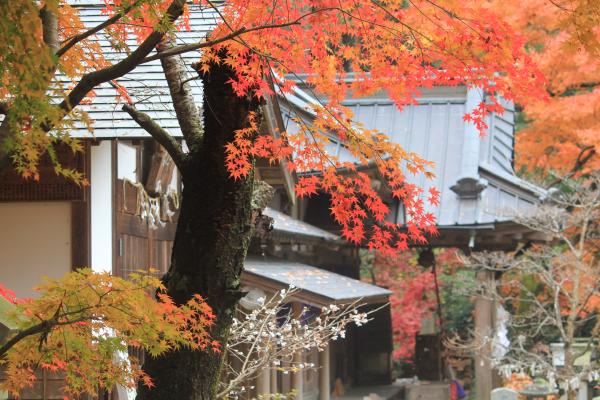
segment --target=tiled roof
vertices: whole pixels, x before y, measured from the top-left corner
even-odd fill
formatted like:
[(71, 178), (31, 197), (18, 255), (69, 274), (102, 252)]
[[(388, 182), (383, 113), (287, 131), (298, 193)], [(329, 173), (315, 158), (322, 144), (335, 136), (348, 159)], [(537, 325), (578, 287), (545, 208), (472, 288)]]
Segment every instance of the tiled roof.
[(248, 256), (245, 262), (245, 273), (269, 281), (283, 288), (293, 285), (302, 291), (318, 296), (326, 302), (342, 303), (362, 299), (366, 302), (370, 302), (374, 300), (385, 302), (391, 293), (389, 290), (354, 279), (308, 265), (270, 257)]
[[(132, 72), (117, 80), (119, 84), (124, 86), (132, 97), (138, 109), (149, 114), (160, 125), (176, 137), (181, 136), (181, 132), (172, 104), (167, 83), (161, 67), (160, 61), (156, 60), (139, 66)], [(122, 104), (117, 104), (115, 100), (117, 92), (110, 84), (103, 84), (94, 90), (96, 95), (93, 99), (91, 105), (81, 105), (80, 108), (88, 113), (93, 123), (93, 135), (98, 138), (121, 137), (137, 138), (150, 136), (133, 121), (127, 113), (121, 111)], [(189, 44), (203, 40), (208, 32), (216, 23), (216, 14), (210, 10), (200, 10), (197, 6), (191, 5), (190, 19), (191, 31), (177, 32), (177, 44)], [(79, 7), (82, 21), (89, 27), (96, 26), (107, 18), (101, 11), (100, 1), (79, 1), (70, 0), (72, 4)], [(108, 59), (114, 62), (123, 58), (125, 54), (116, 52), (111, 48), (108, 42), (100, 32), (99, 39), (104, 53)], [(199, 53), (195, 51), (183, 54), (190, 78), (199, 75), (189, 66), (199, 59)], [(202, 106), (202, 88), (200, 80), (192, 80), (190, 83), (197, 105)], [(71, 135), (75, 137), (89, 137), (93, 136), (81, 125), (71, 131)], [(128, 44), (134, 49), (136, 42), (132, 40)]]

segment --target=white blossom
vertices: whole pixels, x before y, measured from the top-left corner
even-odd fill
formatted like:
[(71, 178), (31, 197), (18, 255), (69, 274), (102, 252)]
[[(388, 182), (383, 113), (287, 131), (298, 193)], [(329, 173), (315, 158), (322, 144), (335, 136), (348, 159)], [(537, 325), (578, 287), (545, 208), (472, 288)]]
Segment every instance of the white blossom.
[(238, 394), (248, 390), (241, 384), (250, 382), (265, 370), (274, 369), (286, 374), (309, 368), (316, 368), (315, 363), (294, 363), (294, 355), (298, 352), (313, 350), (323, 351), (330, 341), (346, 338), (346, 327), (350, 324), (361, 326), (369, 321), (368, 315), (357, 310), (360, 304), (356, 302), (345, 305), (333, 304), (322, 308), (320, 314), (308, 319), (315, 311), (303, 304), (301, 316), (295, 318), (291, 311), (284, 315), (283, 310), (291, 310), (287, 305), (298, 290), (293, 285), (287, 289), (282, 289), (270, 298), (261, 298), (257, 300), (258, 308), (250, 312), (240, 309), (232, 325), (227, 348), (229, 355), (228, 361), (238, 360), (227, 368), (228, 373), (221, 385), (221, 389), (218, 398), (238, 399)]

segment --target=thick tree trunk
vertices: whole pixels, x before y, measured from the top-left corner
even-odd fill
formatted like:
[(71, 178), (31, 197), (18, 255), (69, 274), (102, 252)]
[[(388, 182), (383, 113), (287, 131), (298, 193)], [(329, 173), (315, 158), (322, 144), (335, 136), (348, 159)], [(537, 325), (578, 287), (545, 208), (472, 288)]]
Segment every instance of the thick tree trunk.
[[(211, 306), (218, 320), (211, 332), (214, 338), (225, 345), (235, 307), (241, 295), (239, 288), (242, 269), (252, 231), (253, 212), (251, 203), (253, 194), (253, 176), (239, 180), (230, 179), (225, 166), (225, 144), (233, 139), (234, 131), (246, 126), (249, 111), (258, 111), (259, 104), (254, 100), (237, 97), (226, 82), (231, 76), (231, 72), (226, 66), (215, 66), (204, 80), (204, 133), (200, 142), (191, 147), (182, 167), (183, 185), (182, 202), (170, 268), (165, 280), (170, 295), (179, 303), (187, 301), (195, 292), (201, 294)], [(150, 389), (139, 387), (138, 399), (214, 400), (223, 359), (222, 353), (181, 350), (159, 358), (147, 358), (144, 368), (153, 379), (157, 387)]]

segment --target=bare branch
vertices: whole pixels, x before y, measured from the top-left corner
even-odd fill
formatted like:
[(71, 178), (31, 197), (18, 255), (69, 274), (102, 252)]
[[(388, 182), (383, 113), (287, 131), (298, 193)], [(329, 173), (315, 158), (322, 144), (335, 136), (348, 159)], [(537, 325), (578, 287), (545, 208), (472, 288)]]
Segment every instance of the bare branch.
[[(535, 213), (517, 216), (516, 221), (531, 229), (553, 237), (555, 241), (529, 247), (517, 257), (501, 253), (485, 253), (473, 254), (466, 262), (472, 266), (505, 272), (500, 282), (505, 291), (486, 290), (489, 299), (509, 306), (515, 312), (506, 323), (510, 328), (509, 345), (503, 344), (503, 354), (492, 359), (493, 364), (506, 373), (525, 371), (535, 375), (545, 375), (550, 381), (557, 382), (570, 391), (576, 389), (570, 382), (588, 379), (588, 375), (595, 365), (576, 366), (574, 362), (590, 348), (578, 349), (578, 337), (581, 333), (581, 328), (596, 315), (586, 307), (598, 294), (598, 261), (595, 244), (598, 237), (600, 214), (600, 173), (587, 175), (585, 180), (564, 181), (568, 190), (551, 193), (547, 203), (538, 207)], [(553, 365), (552, 351), (540, 336), (555, 332), (563, 346), (564, 366)], [(450, 345), (464, 350), (468, 348), (477, 351), (475, 344), (464, 344), (453, 341)], [(577, 158), (579, 162), (587, 159), (592, 150), (588, 149)]]
[(361, 326), (370, 320), (369, 315), (378, 311), (381, 308), (373, 309), (367, 312), (358, 312), (361, 305), (361, 299), (345, 305), (332, 305), (322, 308), (317, 316), (309, 320), (308, 308), (304, 308), (298, 313), (289, 312), (282, 316), (283, 307), (293, 301), (298, 289), (288, 288), (275, 293), (272, 297), (247, 300), (246, 305), (254, 309), (250, 310), (239, 307), (237, 312), (241, 317), (234, 320), (228, 340), (227, 350), (230, 357), (239, 361), (240, 366), (227, 365), (227, 370), (216, 399), (228, 399), (232, 395), (242, 394), (245, 390), (241, 385), (255, 378), (261, 373), (273, 369), (287, 373), (302, 373), (303, 369), (315, 368), (312, 364), (294, 362), (294, 353), (312, 350), (323, 351), (330, 342), (343, 338), (349, 325)]
[(160, 144), (165, 148), (182, 174), (184, 172), (183, 165), (184, 155), (178, 142), (164, 129), (157, 124), (151, 117), (144, 113), (139, 111), (131, 105), (126, 104), (121, 108), (127, 113), (145, 130)]

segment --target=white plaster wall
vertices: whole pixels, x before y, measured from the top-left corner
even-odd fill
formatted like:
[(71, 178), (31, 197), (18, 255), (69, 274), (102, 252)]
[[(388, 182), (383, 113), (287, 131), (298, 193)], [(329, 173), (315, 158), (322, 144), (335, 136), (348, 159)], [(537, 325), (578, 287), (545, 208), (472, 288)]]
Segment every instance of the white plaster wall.
[(70, 202), (10, 202), (0, 204), (0, 283), (13, 290), (18, 297), (36, 297), (33, 287), (41, 283), (44, 277), (59, 278), (71, 270), (71, 207)]
[(113, 265), (112, 264), (112, 203), (113, 203), (111, 163), (112, 158), (111, 151), (111, 140), (101, 141), (98, 146), (91, 146), (91, 175), (90, 179), (91, 199), (91, 266), (94, 271), (99, 272), (112, 272)]
[(133, 182), (137, 182), (137, 173), (136, 169), (137, 157), (136, 147), (129, 144), (120, 141), (117, 145), (118, 163), (118, 179), (127, 179)]

